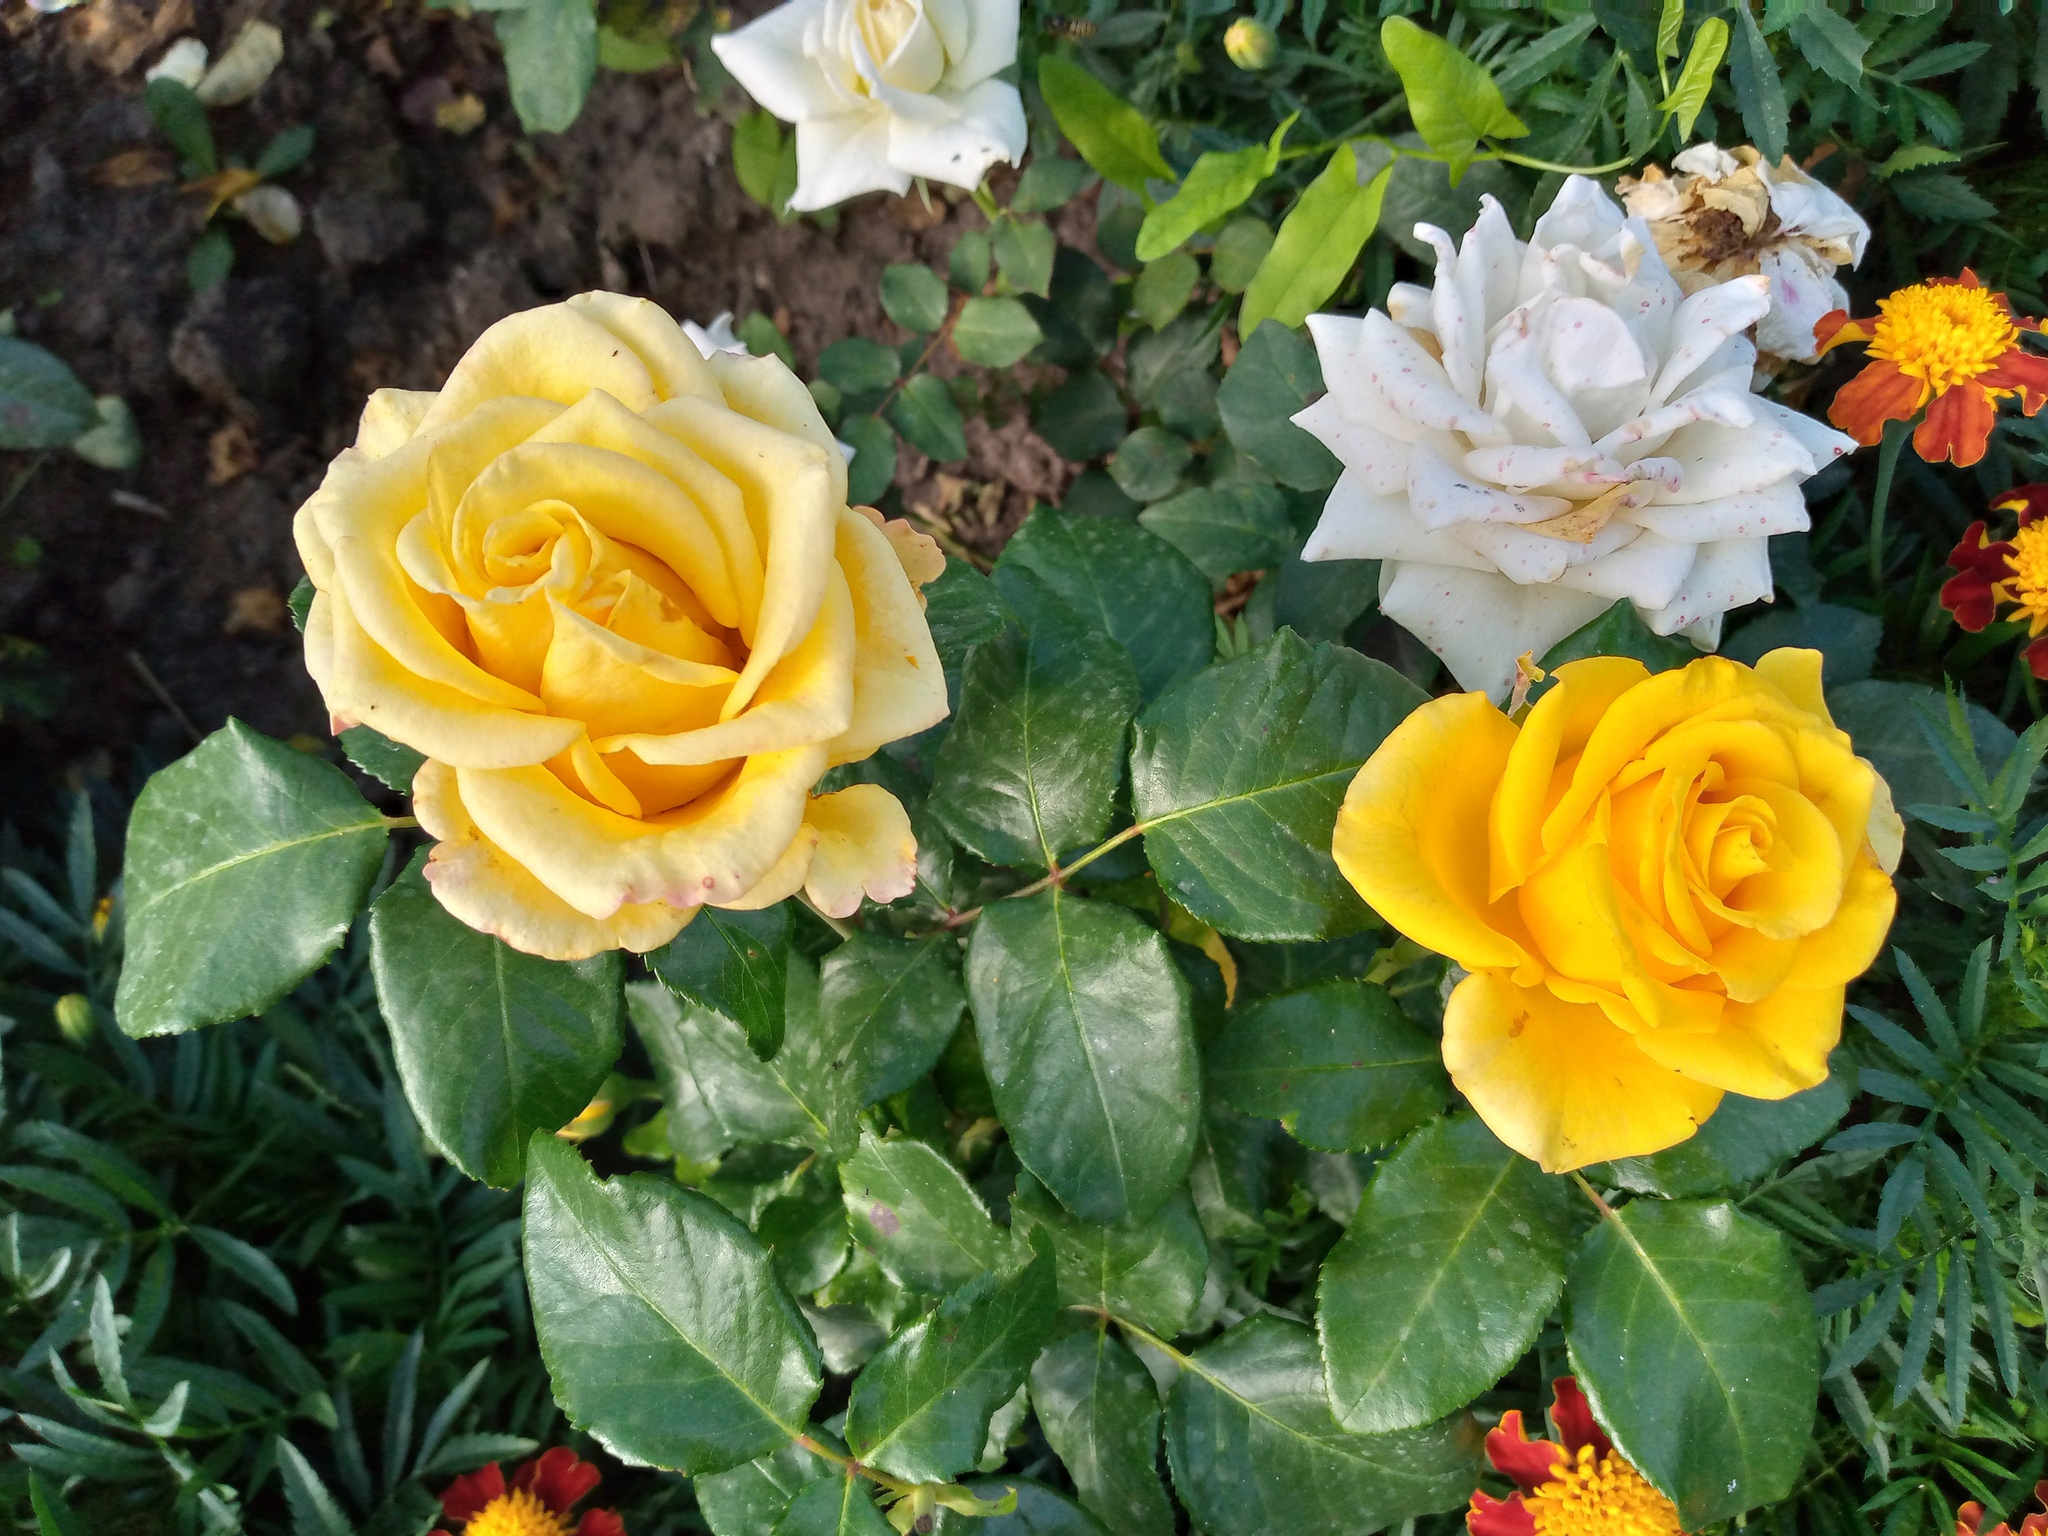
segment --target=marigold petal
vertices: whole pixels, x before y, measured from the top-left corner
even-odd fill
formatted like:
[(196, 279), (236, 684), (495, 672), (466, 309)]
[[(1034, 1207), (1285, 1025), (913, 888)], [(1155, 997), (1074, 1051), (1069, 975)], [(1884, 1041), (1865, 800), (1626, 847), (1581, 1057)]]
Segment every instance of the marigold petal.
[(1996, 423), (1997, 411), (1994, 397), (1986, 386), (1988, 374), (1955, 385), (1935, 397), (1913, 435), (1914, 450), (1925, 462), (1936, 463), (1946, 459), (1963, 468), (1981, 461)]
[(531, 1492), (559, 1516), (566, 1516), (572, 1507), (596, 1488), (601, 1480), (601, 1474), (595, 1466), (582, 1461), (568, 1447), (556, 1446), (520, 1466), (514, 1473), (513, 1486)]
[(1525, 1491), (1533, 1491), (1551, 1479), (1553, 1467), (1568, 1457), (1567, 1449), (1547, 1439), (1529, 1439), (1521, 1410), (1509, 1410), (1485, 1439), (1486, 1454), (1494, 1468), (1512, 1479)]
[(2030, 483), (2017, 486), (2002, 493), (1991, 501), (1990, 506), (1995, 510), (2011, 510), (2018, 514), (2019, 526), (2025, 527), (2037, 518), (2048, 517), (2048, 483)]
[(615, 1511), (607, 1509), (593, 1509), (584, 1514), (576, 1528), (575, 1536), (627, 1536), (623, 1520)]
[(2032, 675), (2038, 680), (2048, 680), (2048, 635), (2032, 642), (2026, 649), (2024, 657)]
[(1574, 1456), (1581, 1447), (1591, 1445), (1597, 1456), (1604, 1457), (1612, 1448), (1611, 1441), (1595, 1420), (1590, 1402), (1572, 1375), (1553, 1379), (1554, 1400), (1550, 1415), (1568, 1451)]
[(499, 1463), (491, 1462), (454, 1480), (443, 1494), (442, 1507), (444, 1515), (451, 1520), (466, 1521), (472, 1518), (494, 1499), (503, 1497), (507, 1486)]
[(1902, 372), (1893, 362), (1878, 360), (1870, 363), (1838, 391), (1828, 409), (1828, 420), (1866, 447), (1880, 443), (1887, 420), (1910, 420), (1927, 398), (1928, 385)]
[(1519, 1494), (1512, 1495), (1506, 1500), (1496, 1500), (1482, 1490), (1474, 1490), (1466, 1519), (1467, 1530), (1473, 1536), (1537, 1536), (1534, 1518)]
[(1813, 332), (1818, 356), (1837, 346), (1866, 343), (1871, 339), (1874, 320), (1852, 320), (1846, 310), (1837, 309), (1829, 312), (1815, 322)]
[(1978, 382), (1990, 388), (2015, 392), (2019, 397), (2023, 413), (2031, 417), (2048, 404), (2048, 357), (2016, 347), (1979, 378)]

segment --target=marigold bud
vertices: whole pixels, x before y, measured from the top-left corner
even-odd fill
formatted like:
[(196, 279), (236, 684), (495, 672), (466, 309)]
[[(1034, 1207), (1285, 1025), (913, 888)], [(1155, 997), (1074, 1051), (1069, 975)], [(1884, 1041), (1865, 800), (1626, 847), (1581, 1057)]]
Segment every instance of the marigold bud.
[(1247, 71), (1259, 71), (1270, 67), (1277, 57), (1279, 42), (1272, 28), (1250, 17), (1240, 17), (1227, 30), (1224, 41), (1225, 51), (1234, 64)]
[(83, 993), (69, 993), (58, 998), (53, 1009), (58, 1027), (66, 1039), (76, 1045), (82, 1045), (90, 1041), (96, 1030), (91, 1000)]

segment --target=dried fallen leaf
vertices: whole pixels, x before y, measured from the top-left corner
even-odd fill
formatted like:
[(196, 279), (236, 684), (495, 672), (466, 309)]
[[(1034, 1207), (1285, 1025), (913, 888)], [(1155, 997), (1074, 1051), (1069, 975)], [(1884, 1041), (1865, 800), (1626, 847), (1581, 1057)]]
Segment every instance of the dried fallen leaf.
[(257, 585), (237, 590), (230, 598), (228, 615), (223, 626), (223, 633), (230, 635), (248, 632), (268, 634), (282, 630), (288, 611), (285, 600), (270, 585)]
[(119, 152), (92, 169), (89, 178), (97, 184), (119, 188), (134, 188), (158, 184), (171, 180), (175, 173), (170, 157), (160, 150), (152, 147), (142, 147)]
[(440, 104), (434, 108), (434, 121), (440, 129), (458, 136), (466, 135), (482, 125), (486, 116), (486, 110), (480, 98), (473, 93), (467, 92)]
[(260, 459), (249, 433), (239, 420), (230, 420), (213, 434), (208, 441), (209, 482), (216, 486), (225, 485), (256, 468)]

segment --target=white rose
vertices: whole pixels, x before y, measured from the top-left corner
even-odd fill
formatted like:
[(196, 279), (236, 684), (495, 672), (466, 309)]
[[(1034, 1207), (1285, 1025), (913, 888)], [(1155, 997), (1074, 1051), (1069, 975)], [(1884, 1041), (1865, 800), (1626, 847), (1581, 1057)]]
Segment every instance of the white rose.
[(1018, 0), (791, 0), (744, 27), (712, 40), (717, 56), (762, 107), (797, 126), (798, 186), (788, 206), (800, 212), (824, 208), (869, 191), (907, 192), (913, 176), (974, 189), (994, 161), (1020, 162), (1028, 137), (1018, 88), (994, 77), (1015, 62), (1018, 39)]
[(1524, 245), (1491, 198), (1460, 248), (1433, 225), (1415, 229), (1438, 253), (1434, 288), (1395, 285), (1385, 314), (1309, 317), (1329, 392), (1293, 418), (1329, 446), (1345, 466), (1303, 557), (1381, 560), (1381, 610), (1426, 641), (1465, 688), (1504, 692), (1524, 651), (1539, 654), (1622, 598), (1631, 601), (1652, 630), (1717, 645), (1723, 611), (1772, 595), (1767, 538), (1809, 526), (1800, 483), (1853, 446), (1852, 439), (1751, 392), (1756, 347), (1743, 333), (1767, 311), (1767, 281), (1755, 275), (1683, 295), (1639, 219), (1628, 219), (1593, 181), (1572, 177)]

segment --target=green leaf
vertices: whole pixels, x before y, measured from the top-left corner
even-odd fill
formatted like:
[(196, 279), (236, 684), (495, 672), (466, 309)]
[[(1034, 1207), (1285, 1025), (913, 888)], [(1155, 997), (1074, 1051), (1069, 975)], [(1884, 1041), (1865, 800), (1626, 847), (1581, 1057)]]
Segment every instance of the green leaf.
[(382, 861), (388, 838), (385, 821), (335, 767), (230, 720), (190, 754), (152, 777), (135, 804), (126, 849), (126, 956), (115, 1001), (116, 1017), (131, 1036), (173, 1033), (262, 1011), (322, 965), (344, 938)]
[(1729, 43), (1729, 29), (1725, 20), (1715, 15), (1702, 21), (1696, 31), (1680, 76), (1660, 106), (1666, 114), (1675, 116), (1680, 140), (1690, 139), (1695, 121), (1705, 103)]
[(195, 294), (205, 293), (224, 283), (234, 264), (234, 246), (226, 230), (217, 226), (208, 229), (188, 252), (185, 267), (188, 284)]
[[(1961, 806), (1963, 795), (1944, 770), (1921, 722), (1938, 722), (1945, 733), (1947, 726), (1947, 703), (1942, 693), (1924, 684), (1867, 679), (1828, 691), (1827, 702), (1836, 724), (1851, 735), (1857, 752), (1869, 759), (1890, 786), (1896, 806), (1902, 809), (1916, 805)], [(1979, 704), (1964, 704), (1970, 738), (1986, 770), (1995, 774), (2013, 751), (2016, 739), (2011, 729)]]
[(1571, 1363), (1597, 1418), (1623, 1454), (1675, 1502), (1688, 1528), (1701, 1528), (1790, 1494), (1811, 1440), (1819, 1376), (1818, 1342), (1810, 1297), (1783, 1236), (1727, 1203), (1640, 1201), (1623, 1206), (1589, 1232), (1570, 1261), (1566, 1294), (1566, 1331)]
[(1125, 648), (1136, 670), (1140, 701), (1146, 703), (1205, 666), (1212, 633), (1211, 593), (1204, 576), (1165, 541), (1141, 529), (1041, 508), (1032, 513), (1005, 548), (997, 569), (1027, 568), (1077, 611)]
[(1679, 50), (1679, 37), (1686, 10), (1685, 0), (1662, 0), (1656, 43), (1656, 56), (1658, 60), (1677, 57)]
[(756, 1235), (770, 1256), (776, 1273), (794, 1295), (807, 1295), (830, 1281), (847, 1263), (851, 1235), (835, 1172), (829, 1164), (814, 1166), (789, 1192), (773, 1197), (762, 1207), (754, 1225)]
[(1261, 323), (1245, 342), (1223, 380), (1216, 403), (1231, 443), (1288, 487), (1316, 491), (1334, 484), (1342, 465), (1322, 443), (1290, 419), (1325, 391), (1316, 349), (1302, 336), (1275, 320)]
[(315, 141), (315, 130), (311, 124), (301, 124), (285, 130), (274, 136), (261, 152), (253, 168), (257, 174), (266, 178), (280, 177), (301, 165), (311, 154)]
[(1797, 608), (1775, 606), (1742, 626), (1724, 642), (1720, 653), (1753, 667), (1766, 652), (1785, 647), (1819, 650), (1823, 656), (1823, 686), (1830, 689), (1870, 677), (1882, 637), (1882, 622), (1876, 615), (1824, 601)]
[(1136, 501), (1149, 502), (1161, 499), (1172, 493), (1192, 461), (1192, 451), (1185, 439), (1163, 427), (1143, 426), (1126, 438), (1110, 461), (1110, 472), (1120, 489)]
[(932, 1070), (954, 1034), (966, 1007), (957, 941), (947, 934), (906, 941), (861, 931), (822, 958), (819, 1014), (853, 1084), (853, 1096), (861, 1108), (906, 1090)]
[(69, 366), (46, 349), (14, 336), (0, 336), (0, 450), (40, 450), (66, 446), (95, 427), (100, 418), (94, 397)]
[[(971, 297), (965, 301), (953, 331), (953, 346), (964, 360), (984, 366), (1006, 368), (1015, 364), (1041, 342), (1043, 334), (1038, 323), (1020, 301), (1006, 297)], [(1000, 255), (1003, 244), (999, 234), (997, 248)]]
[(1254, 144), (1235, 151), (1208, 151), (1199, 157), (1176, 193), (1149, 211), (1141, 227), (1135, 252), (1141, 261), (1151, 262), (1177, 249), (1193, 235), (1243, 205), (1277, 168), (1284, 137), (1300, 115), (1297, 111), (1279, 125), (1265, 145)]
[(1510, 111), (1488, 72), (1450, 43), (1401, 16), (1390, 16), (1381, 23), (1381, 45), (1402, 81), (1411, 118), (1431, 149), (1453, 156), (1453, 177), (1481, 138), (1511, 138), (1526, 135), (1528, 128)]
[(1200, 1102), (1199, 1072), (1190, 1025), (1188, 987), (1159, 933), (1122, 908), (1076, 898), (1057, 887), (1034, 897), (992, 903), (976, 923), (967, 960), (968, 989), (994, 1101), (1019, 1159), (1077, 1217), (1106, 1224), (1139, 1221), (1158, 1209), (1181, 1183), (1193, 1152)]
[(1176, 549), (1206, 576), (1218, 582), (1238, 571), (1275, 569), (1294, 553), (1297, 537), (1282, 494), (1273, 487), (1244, 481), (1217, 486), (1192, 488), (1151, 504), (1139, 516), (1140, 524)]
[(1176, 1490), (1200, 1529), (1238, 1536), (1351, 1536), (1465, 1504), (1481, 1466), (1481, 1432), (1466, 1414), (1424, 1429), (1365, 1437), (1345, 1431), (1332, 1417), (1313, 1332), (1301, 1325), (1263, 1313), (1240, 1323), (1186, 1360), (1167, 1400), (1166, 1442)]
[(1039, 87), (1062, 133), (1092, 167), (1109, 180), (1143, 195), (1148, 179), (1175, 181), (1174, 174), (1160, 153), (1157, 134), (1141, 113), (1096, 79), (1086, 68), (1062, 54), (1046, 53), (1039, 58), (1038, 75)]
[(857, 451), (848, 468), (848, 501), (850, 505), (869, 505), (879, 500), (892, 485), (897, 465), (897, 437), (890, 425), (879, 417), (870, 415), (842, 424), (841, 434)]
[(890, 320), (916, 334), (927, 334), (937, 330), (944, 322), (950, 307), (946, 285), (930, 268), (920, 263), (899, 263), (885, 267), (880, 284), (881, 303)]
[(1191, 298), (1200, 274), (1199, 262), (1185, 251), (1174, 250), (1148, 262), (1132, 287), (1132, 307), (1142, 321), (1155, 330), (1162, 329), (1183, 311)]
[(851, 1474), (828, 1476), (807, 1486), (790, 1501), (786, 1511), (774, 1528), (772, 1536), (893, 1536), (892, 1528), (876, 1506), (868, 1490), (871, 1485), (868, 1479)]
[[(1108, 1529), (1067, 1495), (1028, 1478), (1006, 1475), (995, 1478), (969, 1479), (964, 1485), (970, 1493), (990, 1502), (1015, 1496), (1017, 1506), (1010, 1513), (977, 1519), (970, 1531), (977, 1536), (1112, 1536)], [(957, 1522), (947, 1536), (958, 1531)]]
[(1243, 217), (1231, 221), (1217, 236), (1210, 255), (1210, 277), (1225, 293), (1244, 293), (1274, 243), (1274, 231), (1266, 222), (1254, 217)]
[(179, 81), (165, 76), (148, 82), (145, 91), (145, 102), (153, 121), (179, 155), (199, 175), (211, 175), (219, 169), (215, 142), (204, 106), (191, 88)]
[(677, 61), (666, 35), (658, 31), (637, 35), (622, 32), (608, 25), (600, 25), (598, 44), (598, 61), (602, 68), (624, 73), (650, 73)]
[(948, 556), (945, 573), (923, 590), (927, 601), (926, 620), (938, 652), (948, 669), (959, 667), (973, 647), (1000, 634), (1009, 618), (1008, 609), (988, 578), (956, 556)]
[(715, 1536), (770, 1536), (795, 1495), (818, 1480), (834, 1476), (837, 1469), (826, 1459), (792, 1442), (739, 1467), (694, 1479), (692, 1487), (700, 1509)]
[(1011, 199), (1010, 210), (1014, 213), (1049, 212), (1067, 204), (1088, 181), (1089, 169), (1083, 161), (1048, 155), (1035, 155), (1020, 177)]
[(576, 121), (595, 76), (598, 59), (598, 29), (594, 0), (528, 0), (517, 9), (497, 12), (492, 17), (504, 56), (511, 101), (523, 127), (528, 133), (565, 131)]
[(1343, 1238), (1325, 1261), (1319, 1292), (1318, 1321), (1332, 1407), (1340, 1423), (1360, 1433), (1381, 1433), (1432, 1424), (1490, 1387), (1527, 1351), (1559, 1297), (1573, 1232), (1573, 1199), (1566, 1185), (1502, 1145), (1475, 1115), (1461, 1114), (1434, 1123), (1412, 1136), (1376, 1174)]
[(1722, 1193), (1760, 1179), (1785, 1160), (1821, 1140), (1847, 1113), (1850, 1095), (1843, 1077), (1838, 1072), (1817, 1086), (1783, 1100), (1764, 1101), (1727, 1093), (1711, 1116), (1690, 1139), (1650, 1156), (1618, 1160), (1608, 1165), (1608, 1182), (1634, 1191), (1672, 1197), (1693, 1197)]
[(819, 354), (818, 375), (838, 387), (846, 396), (857, 400), (881, 395), (897, 381), (901, 372), (901, 361), (895, 349), (865, 337), (848, 337), (830, 344)]
[(695, 1474), (725, 1471), (774, 1449), (804, 1432), (810, 1406), (820, 1391), (819, 1358), (808, 1328), (752, 1235), (717, 1203), (664, 1177), (637, 1173), (599, 1182), (572, 1145), (538, 1132), (529, 1151), (524, 1231), (526, 1274), (537, 1338), (558, 1402), (574, 1424), (623, 1459)]
[(1391, 150), (1369, 145), (1367, 165), (1362, 168), (1351, 144), (1341, 145), (1284, 219), (1272, 247), (1244, 293), (1238, 323), (1240, 334), (1255, 333), (1264, 320), (1271, 317), (1287, 327), (1298, 326), (1338, 290), (1376, 227), (1394, 162)]
[(736, 337), (754, 357), (774, 356), (794, 372), (796, 368), (796, 358), (789, 342), (770, 316), (758, 310), (749, 312), (734, 328)]
[(1873, 168), (1876, 175), (1881, 179), (1930, 166), (1957, 163), (1961, 157), (1957, 153), (1932, 145), (1922, 144), (1903, 146)]
[(1124, 301), (1102, 266), (1081, 252), (1063, 247), (1056, 253), (1049, 300), (1030, 297), (1022, 301), (1037, 320), (1046, 337), (1032, 357), (1071, 370), (1093, 366), (1115, 346)]
[(132, 471), (142, 462), (143, 446), (139, 428), (132, 409), (122, 397), (114, 395), (95, 396), (96, 424), (69, 442), (70, 451), (95, 467), (120, 472)]
[(27, 1473), (32, 1513), (35, 1517), (38, 1536), (86, 1536), (76, 1517), (65, 1503), (57, 1484), (38, 1470), (32, 1469)]
[(281, 1482), (292, 1517), (295, 1536), (355, 1536), (354, 1528), (307, 1458), (288, 1440), (278, 1437), (275, 1441), (275, 1454)]
[(382, 1012), (390, 1028), (393, 1055), (408, 1101), (428, 1137), (463, 1173), (500, 1188), (513, 1188), (522, 1177), (527, 1142), (534, 1131), (552, 1131), (570, 1122), (595, 1096), (620, 1051), (623, 966), (616, 952), (566, 964), (524, 954), (450, 916), (433, 896), (422, 873), (427, 850), (421, 849), (404, 875), (379, 897), (370, 914), (371, 966)]
[(1961, 176), (1941, 171), (1920, 171), (1899, 178), (1891, 183), (1892, 191), (1902, 206), (1923, 219), (1935, 222), (1965, 222), (1992, 219), (1998, 214), (1997, 206), (1973, 190)]
[(1809, 9), (1792, 21), (1790, 35), (1805, 59), (1817, 69), (1853, 88), (1862, 84), (1863, 60), (1871, 42), (1851, 21), (1822, 4)]
[(849, 1447), (860, 1462), (910, 1481), (943, 1481), (975, 1466), (983, 1451), (992, 1414), (1013, 1397), (1050, 1331), (1055, 1314), (1053, 1262), (1042, 1255), (1013, 1272), (986, 1271), (951, 1294), (933, 1312), (898, 1335), (868, 1363), (852, 1386), (844, 1429)]
[(1013, 217), (999, 220), (992, 231), (992, 247), (1000, 275), (1013, 291), (1048, 297), (1057, 244), (1054, 231), (1043, 222), (1019, 220)]
[(1731, 66), (1731, 78), (1746, 134), (1769, 165), (1776, 165), (1786, 151), (1789, 129), (1788, 110), (1781, 76), (1771, 54), (1769, 45), (1747, 5), (1734, 7), (1737, 35)]
[(1096, 369), (1086, 368), (1075, 371), (1032, 410), (1032, 428), (1064, 458), (1081, 463), (1112, 451), (1124, 438), (1130, 415), (1114, 384)]
[(967, 661), (955, 720), (938, 752), (935, 784), (928, 805), (941, 826), (955, 840), (990, 863), (1047, 868), (1066, 850), (1097, 839), (1107, 827), (1121, 770), (1119, 753), (1138, 694), (1132, 664), (1123, 647), (1089, 623), (1031, 571), (1019, 563), (999, 570), (997, 584), (1020, 624), (979, 645)]
[(1323, 1151), (1360, 1151), (1387, 1145), (1442, 1111), (1450, 1089), (1436, 1041), (1410, 1022), (1381, 986), (1340, 980), (1258, 1001), (1236, 1012), (1205, 1052), (1206, 1080), (1218, 1095), (1244, 1113), (1277, 1119), (1296, 1140)]
[(949, 253), (948, 273), (951, 284), (970, 294), (979, 293), (988, 281), (991, 257), (991, 248), (988, 236), (983, 230), (969, 229), (960, 234)]
[(1072, 1218), (1030, 1172), (1020, 1172), (1011, 1206), (1012, 1232), (1027, 1243), (1042, 1230), (1050, 1240), (1058, 1269), (1059, 1300), (1063, 1306), (1082, 1306), (1113, 1313), (1170, 1339), (1192, 1321), (1201, 1298), (1208, 1269), (1208, 1246), (1192, 1202), (1184, 1191), (1176, 1191), (1161, 1208), (1142, 1221), (1108, 1225)]
[(913, 448), (940, 463), (959, 462), (968, 454), (960, 412), (944, 382), (928, 373), (910, 379), (890, 405), (889, 419)]
[(1131, 1536), (1172, 1536), (1175, 1526), (1173, 1510), (1158, 1474), (1160, 1407), (1157, 1389), (1144, 1365), (1098, 1321), (1048, 1344), (1031, 1369), (1031, 1399), (1047, 1441), (1072, 1479), (1083, 1504), (1113, 1530)]
[(984, 1271), (998, 1267), (1008, 1250), (1007, 1242), (958, 1168), (928, 1143), (907, 1139), (882, 1140), (863, 1132), (859, 1150), (840, 1168), (844, 1205), (855, 1239), (873, 1255), (887, 1274), (908, 1289), (934, 1295), (950, 1292)]
[(1369, 915), (1329, 854), (1337, 811), (1352, 778), (1390, 730), (1425, 700), (1419, 689), (1388, 667), (1339, 646), (1306, 644), (1287, 630), (1250, 653), (1202, 673), (1151, 706), (1139, 722), (1131, 760), (1133, 806), (1145, 829), (1145, 850), (1163, 888), (1197, 917), (1235, 938), (1301, 942), (1336, 937), (1365, 926)]
[(1703, 653), (1689, 641), (1679, 636), (1658, 636), (1648, 629), (1630, 601), (1623, 598), (1595, 619), (1558, 642), (1539, 661), (1546, 670), (1553, 670), (1567, 662), (1594, 656), (1624, 656), (1639, 660), (1653, 673), (1676, 669), (1698, 659)]
[(758, 911), (735, 911), (703, 906), (675, 939), (648, 958), (655, 975), (676, 992), (742, 1026), (751, 1049), (763, 1061), (772, 1060), (782, 1046), (786, 1028), (786, 981), (790, 952), (790, 918), (786, 902)]
[(211, 1260), (237, 1276), (287, 1315), (296, 1316), (299, 1310), (296, 1295), (288, 1278), (267, 1254), (242, 1239), (210, 1227), (195, 1225), (185, 1229)]
[(398, 793), (410, 793), (413, 779), (426, 760), (424, 755), (385, 736), (371, 727), (359, 725), (342, 730), (338, 739), (345, 754), (356, 767)]
[(771, 112), (758, 108), (741, 116), (733, 125), (731, 151), (735, 175), (742, 189), (754, 201), (779, 214), (782, 210), (776, 199), (776, 185), (783, 148), (784, 129)]

